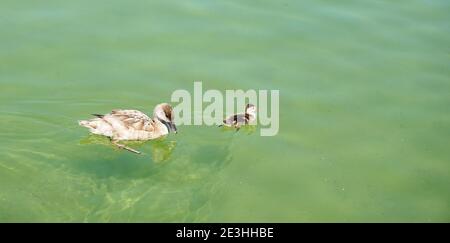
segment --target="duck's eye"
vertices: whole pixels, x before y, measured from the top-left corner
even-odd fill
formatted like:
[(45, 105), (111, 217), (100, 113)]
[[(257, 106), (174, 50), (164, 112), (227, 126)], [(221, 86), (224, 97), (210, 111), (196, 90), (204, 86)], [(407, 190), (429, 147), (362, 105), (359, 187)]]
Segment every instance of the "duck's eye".
[(166, 113), (166, 117), (170, 120), (172, 120), (172, 114), (170, 113)]

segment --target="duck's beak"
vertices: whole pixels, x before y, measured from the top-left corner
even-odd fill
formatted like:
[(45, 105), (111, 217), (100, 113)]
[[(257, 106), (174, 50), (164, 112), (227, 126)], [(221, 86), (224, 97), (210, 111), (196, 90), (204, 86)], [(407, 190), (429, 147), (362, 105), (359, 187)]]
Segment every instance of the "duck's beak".
[(173, 123), (175, 122), (171, 122), (169, 123), (170, 125), (171, 131), (175, 133), (176, 135), (177, 133), (177, 128), (175, 124)]

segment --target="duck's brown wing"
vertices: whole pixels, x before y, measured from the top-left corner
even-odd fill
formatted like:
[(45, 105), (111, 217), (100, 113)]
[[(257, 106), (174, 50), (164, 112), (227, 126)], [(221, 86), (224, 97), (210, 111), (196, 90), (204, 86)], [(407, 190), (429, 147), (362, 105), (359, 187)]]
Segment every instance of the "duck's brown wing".
[(113, 110), (110, 114), (106, 115), (105, 117), (109, 121), (116, 123), (120, 123), (126, 129), (134, 129), (140, 131), (146, 131), (150, 132), (154, 130), (154, 121), (142, 112), (135, 110)]

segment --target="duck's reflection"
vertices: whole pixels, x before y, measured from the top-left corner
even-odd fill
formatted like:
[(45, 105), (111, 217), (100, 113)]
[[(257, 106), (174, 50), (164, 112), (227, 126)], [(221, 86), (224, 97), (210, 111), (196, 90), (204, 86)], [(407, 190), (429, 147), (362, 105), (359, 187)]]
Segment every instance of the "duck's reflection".
[[(167, 161), (170, 158), (173, 151), (176, 146), (176, 141), (168, 140), (164, 138), (154, 140), (150, 141), (135, 141), (121, 142), (125, 145), (134, 148), (139, 151), (143, 152), (143, 155), (149, 155), (147, 145), (150, 144), (151, 148), (150, 152), (153, 162), (160, 163)], [(118, 149), (109, 139), (103, 136), (95, 135), (96, 134), (91, 134), (81, 140), (79, 144), (85, 145), (90, 144), (94, 144), (108, 146), (114, 149)]]
[(163, 139), (158, 139), (160, 140), (152, 141), (151, 148), (152, 153), (151, 153), (153, 161), (158, 163), (167, 161), (170, 157), (173, 151), (176, 146), (176, 141), (171, 141)]
[[(213, 205), (214, 199), (221, 196), (222, 188), (228, 181), (221, 178), (221, 173), (233, 160), (232, 147), (238, 145), (240, 140), (234, 140), (244, 133), (245, 129), (237, 133), (227, 132), (217, 134), (217, 128), (203, 129), (188, 128), (190, 136), (186, 138), (183, 134), (177, 137), (177, 143), (169, 138), (144, 142), (129, 142), (125, 144), (142, 152), (142, 156), (120, 150), (120, 156), (113, 155), (109, 157), (100, 152), (106, 159), (99, 160), (91, 156), (97, 153), (82, 154), (83, 158), (76, 169), (87, 171), (92, 175), (96, 195), (103, 201), (92, 210), (96, 213), (88, 216), (88, 220), (94, 221), (103, 218), (121, 220), (130, 218), (134, 221), (186, 221), (191, 222), (207, 220), (214, 211)], [(117, 149), (106, 137), (92, 135), (81, 140), (80, 144), (98, 144), (104, 146), (104, 150)], [(154, 163), (149, 164), (144, 157), (150, 155)]]

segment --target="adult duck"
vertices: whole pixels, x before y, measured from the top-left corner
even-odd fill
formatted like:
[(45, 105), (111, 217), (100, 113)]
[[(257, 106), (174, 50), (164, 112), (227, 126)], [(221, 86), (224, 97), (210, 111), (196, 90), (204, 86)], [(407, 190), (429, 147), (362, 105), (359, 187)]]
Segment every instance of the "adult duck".
[(177, 129), (174, 123), (173, 110), (171, 106), (167, 103), (157, 104), (154, 110), (152, 119), (142, 112), (137, 110), (124, 110), (118, 109), (104, 115), (96, 114), (92, 114), (95, 118), (88, 120), (83, 120), (79, 121), (79, 125), (88, 128), (91, 133), (104, 136), (109, 137), (114, 144), (119, 147), (130, 151), (136, 153), (140, 154), (140, 152), (119, 143), (119, 141), (136, 140), (150, 140), (162, 137), (172, 132), (177, 133)]

